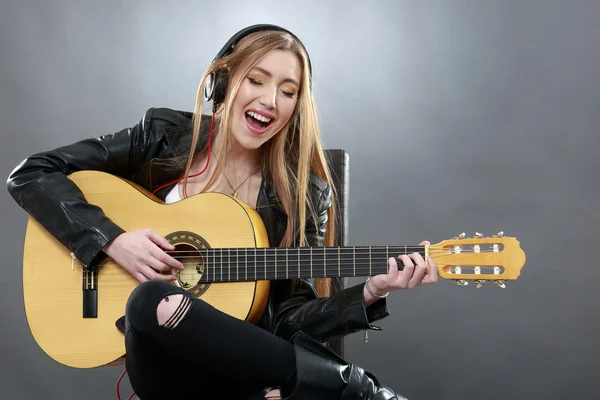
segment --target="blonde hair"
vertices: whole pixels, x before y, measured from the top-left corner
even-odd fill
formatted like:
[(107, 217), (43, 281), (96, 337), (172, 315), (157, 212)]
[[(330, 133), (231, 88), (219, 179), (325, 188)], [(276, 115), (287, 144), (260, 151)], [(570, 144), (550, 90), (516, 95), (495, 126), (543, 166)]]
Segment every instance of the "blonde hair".
[[(330, 185), (332, 192), (332, 204), (327, 211), (328, 216), (324, 241), (325, 247), (334, 245), (336, 215), (334, 197), (335, 190), (322, 145), (315, 104), (310, 83), (311, 78), (308, 66), (308, 56), (302, 45), (287, 33), (275, 31), (262, 31), (248, 35), (237, 43), (232, 53), (212, 63), (203, 74), (197, 93), (193, 124), (193, 136), (184, 176), (188, 176), (193, 160), (201, 129), (205, 82), (208, 76), (219, 69), (224, 69), (228, 71), (229, 80), (225, 100), (215, 111), (215, 127), (226, 134), (218, 134), (215, 138), (221, 148), (228, 148), (231, 138), (231, 109), (238, 90), (249, 72), (265, 55), (274, 50), (283, 50), (292, 51), (299, 59), (303, 67), (301, 84), (295, 109), (288, 123), (268, 142), (264, 144), (263, 166), (272, 178), (274, 188), (281, 206), (288, 216), (286, 230), (280, 247), (306, 246), (305, 231), (307, 216), (310, 215), (316, 226), (316, 204), (307, 203), (309, 178), (311, 173), (317, 175)], [(329, 296), (331, 291), (330, 278), (316, 278), (315, 288), (319, 296)], [(203, 191), (213, 185), (225, 166), (225, 157), (222, 153), (218, 160), (215, 171)], [(183, 192), (186, 197), (187, 177), (183, 182)], [(295, 243), (296, 231), (300, 232), (299, 243)], [(196, 156), (205, 154), (209, 149), (203, 148)]]

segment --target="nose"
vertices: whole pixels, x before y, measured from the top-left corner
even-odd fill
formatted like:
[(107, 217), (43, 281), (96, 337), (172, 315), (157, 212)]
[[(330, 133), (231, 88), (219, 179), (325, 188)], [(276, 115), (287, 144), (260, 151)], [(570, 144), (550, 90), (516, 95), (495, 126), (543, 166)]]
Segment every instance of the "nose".
[(265, 85), (265, 88), (259, 99), (260, 104), (266, 108), (272, 110), (276, 109), (276, 100), (277, 96), (278, 88), (274, 87)]

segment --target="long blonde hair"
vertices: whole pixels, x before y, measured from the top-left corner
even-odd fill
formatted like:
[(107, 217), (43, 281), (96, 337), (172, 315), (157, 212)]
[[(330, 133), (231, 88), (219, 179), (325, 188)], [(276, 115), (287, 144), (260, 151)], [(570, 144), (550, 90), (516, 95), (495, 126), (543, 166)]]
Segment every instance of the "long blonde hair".
[[(250, 34), (237, 43), (232, 53), (212, 63), (204, 73), (198, 88), (193, 123), (193, 136), (184, 176), (188, 176), (195, 156), (203, 156), (209, 150), (205, 148), (196, 153), (196, 148), (201, 130), (205, 83), (208, 76), (215, 71), (223, 68), (228, 70), (229, 81), (225, 99), (215, 112), (215, 126), (221, 134), (214, 136), (221, 149), (228, 148), (231, 138), (231, 113), (233, 102), (242, 83), (251, 69), (269, 52), (275, 50), (291, 50), (299, 59), (303, 67), (301, 86), (296, 107), (288, 123), (267, 143), (263, 155), (263, 166), (272, 178), (272, 182), (280, 204), (287, 215), (287, 227), (280, 247), (306, 246), (305, 231), (307, 216), (311, 216), (316, 224), (316, 205), (306, 201), (309, 197), (308, 192), (309, 177), (312, 172), (329, 184), (332, 190), (332, 203), (327, 212), (328, 216), (324, 241), (325, 247), (334, 245), (336, 215), (334, 197), (335, 190), (322, 145), (315, 104), (310, 83), (311, 78), (308, 66), (308, 56), (302, 45), (287, 33), (276, 31), (262, 31)], [(327, 296), (331, 293), (330, 278), (316, 278), (315, 288), (319, 296)], [(225, 156), (221, 153), (214, 172), (203, 191), (213, 185), (225, 166)], [(187, 177), (183, 182), (183, 192), (186, 197)], [(299, 234), (299, 243), (295, 243), (297, 230)]]

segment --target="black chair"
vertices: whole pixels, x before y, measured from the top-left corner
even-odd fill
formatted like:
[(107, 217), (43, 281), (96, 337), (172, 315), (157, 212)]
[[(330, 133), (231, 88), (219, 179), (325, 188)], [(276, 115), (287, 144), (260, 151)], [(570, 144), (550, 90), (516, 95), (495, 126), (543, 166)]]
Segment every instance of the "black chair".
[[(333, 182), (336, 189), (337, 219), (335, 241), (334, 245), (339, 246), (347, 246), (348, 238), (348, 213), (349, 191), (349, 155), (344, 149), (326, 149), (325, 152), (332, 175)], [(343, 337), (329, 342), (331, 349), (341, 357), (344, 357), (345, 342)], [(331, 285), (332, 293), (337, 292), (347, 287), (346, 278), (331, 278)]]

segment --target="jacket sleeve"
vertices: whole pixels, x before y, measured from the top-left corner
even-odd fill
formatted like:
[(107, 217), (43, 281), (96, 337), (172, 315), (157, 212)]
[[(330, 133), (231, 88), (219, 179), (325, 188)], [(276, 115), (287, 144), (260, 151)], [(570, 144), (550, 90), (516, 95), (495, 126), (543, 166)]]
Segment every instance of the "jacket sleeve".
[[(290, 297), (278, 304), (274, 324), (274, 333), (286, 340), (290, 340), (295, 333), (300, 330), (319, 341), (324, 342), (365, 329), (380, 330), (383, 328), (370, 324), (389, 315), (386, 299), (380, 299), (368, 307), (365, 307), (363, 293), (364, 283), (359, 284), (342, 290), (324, 298), (318, 298), (314, 287), (307, 280), (297, 280), (292, 286), (292, 293)], [(331, 204), (331, 190), (328, 186), (322, 193), (318, 205), (318, 217), (317, 224), (307, 221), (307, 233), (310, 246), (323, 246), (327, 219), (327, 211)]]
[(148, 125), (151, 118), (152, 110), (148, 110), (141, 121), (134, 126), (112, 134), (84, 140), (65, 146), (30, 156), (17, 165), (8, 178), (7, 189), (16, 202), (75, 255), (79, 261), (90, 269), (95, 269), (106, 256), (102, 251), (105, 246), (124, 231), (106, 216), (100, 208), (87, 202), (82, 192), (66, 175), (82, 170), (93, 170), (102, 171), (129, 179), (147, 144), (149, 132)]

